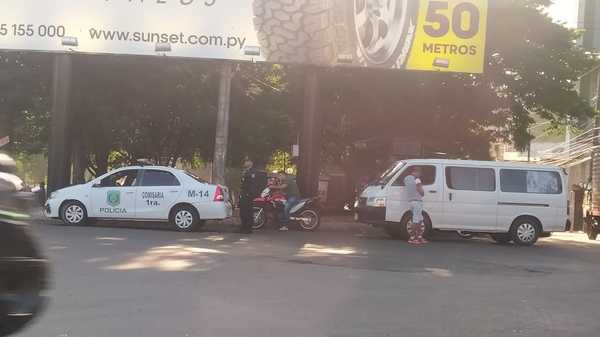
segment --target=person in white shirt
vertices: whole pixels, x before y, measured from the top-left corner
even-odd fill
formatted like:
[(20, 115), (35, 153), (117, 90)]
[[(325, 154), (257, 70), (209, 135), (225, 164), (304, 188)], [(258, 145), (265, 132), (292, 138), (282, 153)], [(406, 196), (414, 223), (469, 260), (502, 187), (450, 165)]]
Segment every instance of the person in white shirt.
[(409, 244), (423, 244), (427, 242), (423, 236), (425, 231), (424, 219), (422, 214), (423, 210), (423, 203), (424, 191), (421, 179), (422, 173), (421, 168), (416, 166), (411, 169), (411, 173), (404, 180), (408, 200), (410, 204), (410, 209), (412, 213), (412, 218), (410, 224), (408, 225), (409, 239)]

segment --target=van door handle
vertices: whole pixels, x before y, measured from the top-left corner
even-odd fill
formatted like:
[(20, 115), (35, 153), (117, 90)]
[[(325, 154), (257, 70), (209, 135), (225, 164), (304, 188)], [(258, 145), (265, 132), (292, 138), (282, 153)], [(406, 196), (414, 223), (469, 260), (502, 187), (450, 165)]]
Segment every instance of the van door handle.
[(133, 191), (130, 191), (126, 192), (126, 194), (134, 194), (134, 192)]
[(449, 193), (449, 201), (452, 201), (453, 197), (453, 193)]
[(180, 191), (174, 190), (172, 191), (169, 192), (171, 193), (177, 193)]
[(436, 190), (432, 190), (428, 192), (432, 194), (438, 193), (437, 192)]

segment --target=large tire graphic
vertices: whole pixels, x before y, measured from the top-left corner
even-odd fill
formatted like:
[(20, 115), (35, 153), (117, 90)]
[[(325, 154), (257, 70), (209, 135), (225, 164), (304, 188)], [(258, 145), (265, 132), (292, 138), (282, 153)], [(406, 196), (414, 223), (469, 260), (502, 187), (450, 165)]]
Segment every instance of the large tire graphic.
[(262, 53), (267, 61), (281, 63), (306, 63), (318, 65), (330, 65), (335, 64), (337, 60), (335, 28), (333, 18), (333, 0), (254, 0), (253, 6), (254, 10), (254, 24), (257, 31)]
[(371, 0), (352, 0), (354, 3), (353, 16), (356, 39), (358, 61), (362, 66), (392, 68), (404, 68), (412, 47), (417, 19), (419, 2), (414, 0), (393, 0), (389, 1)]

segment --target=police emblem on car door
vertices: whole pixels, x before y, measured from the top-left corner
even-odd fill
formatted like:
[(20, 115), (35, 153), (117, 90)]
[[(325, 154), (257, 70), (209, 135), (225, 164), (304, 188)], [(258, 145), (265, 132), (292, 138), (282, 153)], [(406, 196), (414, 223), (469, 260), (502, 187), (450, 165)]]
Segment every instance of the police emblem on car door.
[(121, 199), (120, 195), (120, 191), (108, 191), (107, 194), (107, 204), (112, 207), (115, 207), (120, 205)]

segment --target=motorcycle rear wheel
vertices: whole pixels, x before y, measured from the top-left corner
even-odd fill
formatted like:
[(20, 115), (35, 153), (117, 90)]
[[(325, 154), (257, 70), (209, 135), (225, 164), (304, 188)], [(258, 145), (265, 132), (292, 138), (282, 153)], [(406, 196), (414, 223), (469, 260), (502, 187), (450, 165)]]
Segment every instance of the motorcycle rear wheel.
[(320, 225), (320, 217), (318, 212), (312, 209), (306, 209), (300, 213), (299, 218), (303, 220), (298, 221), (300, 228), (304, 231), (314, 231), (318, 229)]

